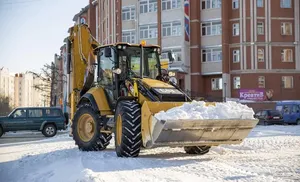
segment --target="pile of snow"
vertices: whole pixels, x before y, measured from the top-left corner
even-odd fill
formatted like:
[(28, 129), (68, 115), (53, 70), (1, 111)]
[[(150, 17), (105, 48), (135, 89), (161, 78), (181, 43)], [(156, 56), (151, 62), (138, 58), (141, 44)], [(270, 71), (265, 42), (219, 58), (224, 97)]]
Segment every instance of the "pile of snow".
[(166, 120), (170, 119), (174, 120), (183, 119), (254, 119), (253, 114), (254, 116), (254, 112), (253, 109), (248, 107), (248, 106), (235, 102), (231, 101), (229, 101), (225, 103), (216, 103), (215, 106), (213, 105), (206, 106), (206, 102), (202, 101), (193, 101), (190, 103), (186, 103), (181, 106), (177, 107), (175, 107), (166, 111), (162, 111), (156, 114), (155, 115), (156, 118), (160, 120)]

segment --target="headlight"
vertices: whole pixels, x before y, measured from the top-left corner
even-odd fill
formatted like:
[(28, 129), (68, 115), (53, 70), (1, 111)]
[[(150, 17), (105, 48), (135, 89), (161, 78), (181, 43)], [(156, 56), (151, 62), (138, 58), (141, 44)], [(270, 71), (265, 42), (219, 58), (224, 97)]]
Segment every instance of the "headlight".
[(175, 89), (170, 89), (158, 88), (153, 89), (158, 92), (160, 94), (182, 94), (179, 90)]

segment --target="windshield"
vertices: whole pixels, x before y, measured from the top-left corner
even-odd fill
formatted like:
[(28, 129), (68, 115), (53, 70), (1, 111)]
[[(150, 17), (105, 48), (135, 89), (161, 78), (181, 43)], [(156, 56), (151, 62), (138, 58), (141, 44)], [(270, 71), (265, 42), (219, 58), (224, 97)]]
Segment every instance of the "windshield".
[[(119, 62), (120, 68), (126, 70), (126, 68), (129, 68), (129, 74), (133, 77), (140, 77), (140, 66), (141, 52), (141, 48), (139, 47), (128, 47), (128, 48), (124, 50), (120, 50), (119, 55)], [(143, 73), (143, 77), (153, 78), (154, 80), (159, 73), (159, 58), (158, 53), (153, 49), (155, 48), (144, 48), (144, 54)]]

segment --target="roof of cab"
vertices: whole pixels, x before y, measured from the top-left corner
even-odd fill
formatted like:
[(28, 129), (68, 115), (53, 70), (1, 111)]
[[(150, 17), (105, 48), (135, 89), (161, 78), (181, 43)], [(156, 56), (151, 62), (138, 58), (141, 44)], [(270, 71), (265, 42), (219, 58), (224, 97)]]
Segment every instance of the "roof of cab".
[[(111, 46), (126, 45), (134, 47), (138, 47), (141, 45), (139, 44), (132, 44), (125, 42), (118, 42), (114, 44), (108, 44), (102, 45), (96, 48), (102, 48)], [(147, 44), (149, 45), (145, 45), (142, 47), (149, 48), (153, 48), (151, 47), (156, 48), (160, 48), (160, 47), (159, 45), (151, 44)]]

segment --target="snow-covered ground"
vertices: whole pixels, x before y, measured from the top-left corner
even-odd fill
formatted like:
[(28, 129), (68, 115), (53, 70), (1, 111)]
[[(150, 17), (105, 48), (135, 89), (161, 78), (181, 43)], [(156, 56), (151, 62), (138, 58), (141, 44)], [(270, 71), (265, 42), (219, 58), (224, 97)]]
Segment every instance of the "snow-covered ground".
[(155, 181), (159, 182), (168, 181), (210, 181), (214, 182), (223, 181), (275, 181), (300, 181), (300, 126), (257, 126), (243, 143), (239, 145), (225, 145), (212, 148), (208, 154), (201, 156), (193, 156), (185, 154), (182, 148), (159, 148), (142, 151), (139, 158), (117, 158), (112, 143), (107, 150), (100, 152), (80, 152), (74, 144), (74, 141), (65, 134), (49, 139), (18, 144), (4, 144), (0, 145), (0, 181), (7, 182), (21, 181), (24, 182), (33, 182), (38, 181), (42, 182), (51, 181), (55, 182), (60, 181), (69, 182), (106, 181), (110, 182), (115, 181), (127, 182), (142, 181)]

